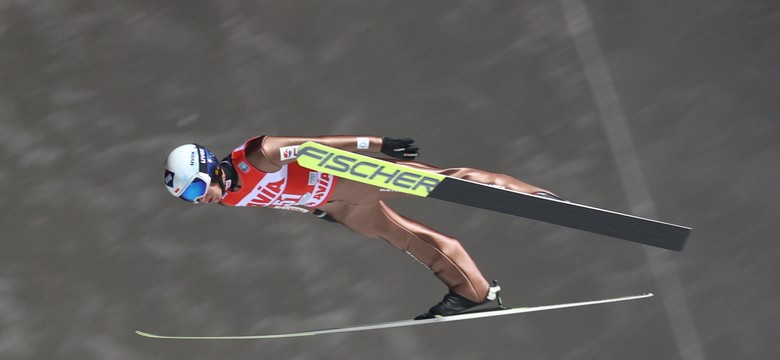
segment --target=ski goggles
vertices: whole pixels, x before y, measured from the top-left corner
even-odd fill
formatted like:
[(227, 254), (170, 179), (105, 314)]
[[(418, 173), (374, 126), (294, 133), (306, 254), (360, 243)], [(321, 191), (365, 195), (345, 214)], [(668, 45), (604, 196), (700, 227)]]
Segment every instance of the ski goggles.
[(191, 203), (197, 204), (199, 199), (206, 195), (211, 182), (211, 177), (203, 172), (199, 172), (193, 176), (185, 186), (182, 192), (179, 196), (181, 199)]

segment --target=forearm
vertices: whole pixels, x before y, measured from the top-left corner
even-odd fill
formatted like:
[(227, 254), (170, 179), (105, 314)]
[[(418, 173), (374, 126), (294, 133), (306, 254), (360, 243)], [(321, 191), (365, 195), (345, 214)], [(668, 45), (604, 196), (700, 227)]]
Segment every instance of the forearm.
[(308, 137), (290, 137), (264, 136), (259, 150), (262, 154), (262, 156), (275, 166), (281, 166), (287, 163), (295, 161), (295, 153), (297, 153), (297, 147), (305, 142), (310, 141), (339, 149), (348, 151), (375, 152), (377, 153), (381, 151), (383, 141), (382, 137), (372, 136), (336, 135), (332, 136)]
[(383, 141), (381, 137), (375, 136), (339, 135), (331, 136), (307, 137), (288, 137), (266, 136), (263, 143), (263, 148), (274, 149), (289, 146), (296, 146), (308, 141), (314, 142), (343, 150), (350, 151), (379, 152), (381, 149)]

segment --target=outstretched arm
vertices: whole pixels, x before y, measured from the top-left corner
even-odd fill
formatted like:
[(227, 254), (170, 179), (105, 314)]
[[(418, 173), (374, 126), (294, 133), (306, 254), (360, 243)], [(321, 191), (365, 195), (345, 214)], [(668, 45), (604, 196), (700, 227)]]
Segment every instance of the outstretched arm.
[(418, 155), (417, 148), (412, 139), (397, 139), (372, 136), (339, 135), (335, 136), (305, 137), (289, 137), (267, 136), (258, 139), (246, 149), (249, 161), (260, 170), (269, 172), (278, 170), (284, 164), (295, 161), (298, 146), (305, 142), (310, 141), (318, 143), (343, 150), (363, 152), (381, 153), (398, 158), (412, 160)]

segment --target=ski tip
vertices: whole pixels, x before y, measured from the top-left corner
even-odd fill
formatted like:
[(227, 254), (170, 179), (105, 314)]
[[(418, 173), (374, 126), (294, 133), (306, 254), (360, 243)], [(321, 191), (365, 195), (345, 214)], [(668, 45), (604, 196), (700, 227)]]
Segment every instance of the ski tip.
[(149, 333), (139, 330), (135, 329), (137, 330), (134, 330), (135, 334), (136, 334), (143, 337), (150, 338), (158, 338), (156, 339), (163, 338), (161, 336)]
[(632, 296), (627, 296), (626, 299), (640, 299), (652, 297), (654, 296), (654, 294), (650, 292), (644, 292), (646, 293), (642, 293)]

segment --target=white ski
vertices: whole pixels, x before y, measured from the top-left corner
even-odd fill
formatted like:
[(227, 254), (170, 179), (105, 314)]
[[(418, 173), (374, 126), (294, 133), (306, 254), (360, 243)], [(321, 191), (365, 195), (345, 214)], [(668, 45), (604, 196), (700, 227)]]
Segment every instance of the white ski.
[(431, 324), (499, 316), (567, 308), (633, 300), (651, 297), (653, 293), (644, 293), (644, 294), (598, 300), (551, 305), (505, 309), (491, 310), (420, 320), (404, 320), (380, 323), (368, 324), (335, 328), (288, 333), (260, 335), (208, 336), (194, 336), (160, 335), (137, 330), (134, 333), (147, 338), (175, 340), (248, 340), (289, 338), (372, 330)]

